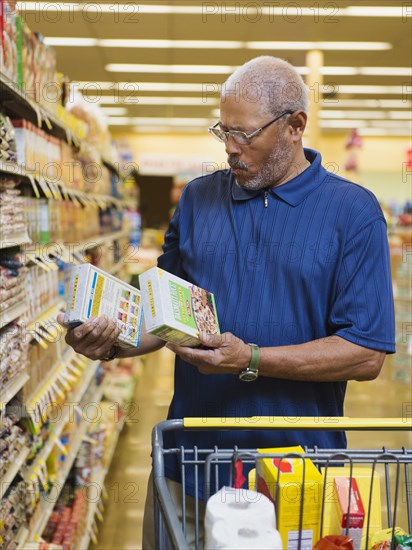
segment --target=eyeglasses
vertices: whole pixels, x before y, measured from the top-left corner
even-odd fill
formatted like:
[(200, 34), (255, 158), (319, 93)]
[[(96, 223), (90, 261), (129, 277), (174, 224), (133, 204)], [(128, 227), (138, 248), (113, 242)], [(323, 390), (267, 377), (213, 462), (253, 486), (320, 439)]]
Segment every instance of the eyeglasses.
[(242, 131), (234, 130), (225, 131), (221, 129), (221, 121), (217, 122), (214, 126), (208, 128), (208, 132), (212, 134), (218, 141), (227, 143), (229, 136), (232, 137), (235, 142), (240, 145), (250, 145), (252, 138), (257, 136), (266, 128), (278, 120), (282, 117), (287, 114), (292, 114), (294, 111), (288, 110), (283, 112), (275, 118), (268, 122), (268, 123), (249, 134)]

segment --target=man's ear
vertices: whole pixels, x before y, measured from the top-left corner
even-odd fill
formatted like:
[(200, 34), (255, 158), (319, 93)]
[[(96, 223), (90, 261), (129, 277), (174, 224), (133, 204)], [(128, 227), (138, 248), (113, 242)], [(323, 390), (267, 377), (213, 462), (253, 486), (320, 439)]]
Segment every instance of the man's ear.
[(307, 114), (304, 110), (300, 110), (291, 114), (289, 118), (288, 122), (292, 137), (292, 139), (297, 141), (301, 139), (306, 127), (307, 121)]

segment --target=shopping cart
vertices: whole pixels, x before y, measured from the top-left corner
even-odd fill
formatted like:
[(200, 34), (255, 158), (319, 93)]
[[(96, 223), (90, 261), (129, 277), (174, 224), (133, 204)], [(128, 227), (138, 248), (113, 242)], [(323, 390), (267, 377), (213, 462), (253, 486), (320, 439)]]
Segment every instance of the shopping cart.
[[(256, 449), (231, 449), (169, 448), (164, 448), (164, 433), (179, 430), (282, 430), (313, 430), (346, 431), (351, 430), (378, 431), (412, 431), (410, 418), (361, 419), (351, 418), (309, 417), (301, 418), (298, 423), (291, 423), (289, 419), (282, 417), (265, 417), (254, 420), (250, 419), (190, 418), (164, 421), (154, 427), (152, 436), (153, 456), (153, 482), (156, 550), (186, 550), (190, 548), (187, 540), (186, 503), (186, 481), (188, 468), (194, 473), (194, 547), (198, 550), (202, 548), (203, 517), (199, 510), (205, 509), (199, 499), (199, 473), (202, 468), (204, 482), (203, 493), (205, 501), (223, 485), (233, 486), (234, 464), (240, 459), (244, 465), (256, 466), (257, 461), (268, 457), (284, 460), (293, 456), (310, 459), (327, 476), (328, 467), (345, 465), (350, 467), (349, 494), (352, 486), (352, 468), (357, 464), (373, 468), (367, 505), (369, 521), (373, 494), (375, 472), (383, 481), (382, 513), (386, 519), (382, 524), (382, 528), (392, 528), (392, 538), (391, 549), (394, 549), (394, 529), (401, 517), (406, 523), (405, 530), (412, 534), (411, 478), (412, 450), (404, 447), (395, 450), (384, 447), (377, 449), (325, 449), (304, 447), (304, 455), (278, 454), (259, 454)], [(171, 496), (165, 476), (165, 457), (173, 455), (178, 459), (182, 482), (180, 510)], [(302, 537), (304, 483), (302, 483), (298, 538), (293, 548), (306, 550)], [(321, 498), (320, 538), (323, 536), (326, 485), (324, 483)], [(367, 522), (365, 548), (369, 549), (370, 526)], [(222, 480), (223, 469), (227, 478)], [(348, 535), (349, 522), (345, 530)]]

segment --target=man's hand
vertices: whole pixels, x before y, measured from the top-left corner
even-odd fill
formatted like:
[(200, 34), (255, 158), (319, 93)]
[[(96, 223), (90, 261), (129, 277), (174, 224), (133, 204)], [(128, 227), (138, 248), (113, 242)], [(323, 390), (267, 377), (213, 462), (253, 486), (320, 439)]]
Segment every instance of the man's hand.
[(248, 367), (251, 357), (251, 348), (241, 340), (232, 334), (228, 332), (227, 333), (214, 335), (200, 333), (200, 338), (202, 345), (210, 349), (202, 349), (177, 346), (169, 343), (166, 347), (170, 349), (185, 361), (197, 367), (202, 374), (232, 374), (237, 375), (242, 371)]
[(101, 360), (109, 356), (112, 347), (121, 331), (114, 321), (110, 320), (105, 317), (100, 317), (92, 319), (74, 328), (69, 328), (64, 323), (64, 314), (58, 314), (57, 321), (67, 329), (67, 333), (65, 339), (67, 343), (77, 352), (87, 357), (92, 360)]

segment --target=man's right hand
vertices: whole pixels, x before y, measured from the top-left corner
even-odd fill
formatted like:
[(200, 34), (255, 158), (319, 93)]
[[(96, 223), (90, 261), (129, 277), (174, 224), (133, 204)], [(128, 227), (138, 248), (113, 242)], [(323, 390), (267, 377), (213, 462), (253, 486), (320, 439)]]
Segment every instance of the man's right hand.
[(114, 321), (110, 320), (105, 317), (100, 317), (92, 319), (74, 328), (69, 328), (64, 322), (64, 314), (60, 313), (57, 317), (57, 321), (68, 330), (64, 339), (75, 351), (87, 357), (92, 360), (103, 360), (110, 355), (112, 347), (121, 331)]

